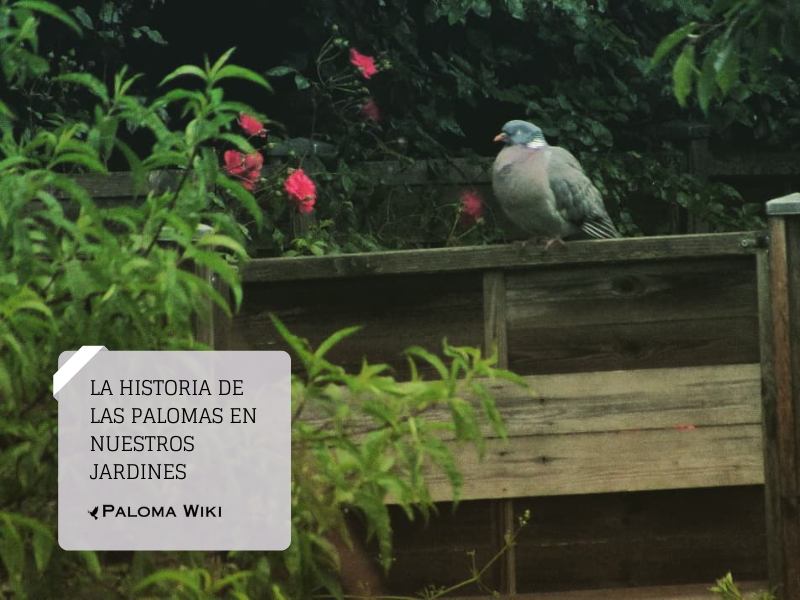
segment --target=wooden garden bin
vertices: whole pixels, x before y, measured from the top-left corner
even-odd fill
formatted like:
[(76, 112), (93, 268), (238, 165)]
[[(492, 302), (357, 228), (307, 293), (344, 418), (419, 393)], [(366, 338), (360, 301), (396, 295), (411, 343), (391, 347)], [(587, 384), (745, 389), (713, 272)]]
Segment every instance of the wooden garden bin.
[[(367, 327), (331, 356), (345, 366), (358, 367), (362, 356), (403, 369), (402, 349), (415, 343), (436, 350), (445, 335), (453, 343), (498, 347), (502, 363), (528, 378), (536, 394), (532, 399), (504, 386), (496, 390), (511, 433), (508, 443), (490, 438), (488, 457), (479, 463), (471, 453), (459, 453), (465, 477), (464, 501), (455, 517), (445, 506), (429, 527), (405, 524), (396, 528), (397, 561), (390, 582), (410, 594), (427, 584), (456, 582), (466, 576), (464, 552), (476, 548), (479, 562), (492, 554), (516, 515), (533, 506), (534, 522), (489, 582), (507, 592), (584, 587), (593, 591), (518, 595), (542, 600), (702, 598), (711, 579), (730, 569), (741, 579), (769, 579), (789, 599), (800, 598), (799, 426), (800, 404), (800, 265), (800, 196), (795, 194), (772, 203), (769, 253), (763, 234), (745, 233), (659, 237), (570, 243), (567, 250), (544, 251), (521, 245), (392, 252), (342, 256), (253, 260), (244, 270), (245, 305), (231, 323), (219, 317), (210, 304), (198, 338), (219, 349), (270, 349), (282, 347), (266, 315), (273, 311), (295, 332), (317, 342), (338, 327), (359, 323)], [(796, 175), (796, 156), (763, 156), (694, 160), (708, 176), (759, 177), (758, 190)], [(102, 203), (135, 202), (130, 173), (81, 176), (81, 183)], [(478, 168), (450, 183), (485, 183), (485, 169)], [(445, 503), (451, 496), (446, 484), (433, 476), (434, 494)], [(615, 588), (654, 583), (700, 583), (625, 590)], [(593, 511), (604, 514), (593, 520), (583, 518)]]
[[(469, 515), (465, 522), (483, 537), (480, 549), (486, 557), (531, 497), (594, 499), (629, 492), (671, 493), (696, 487), (713, 512), (720, 496), (708, 497), (708, 488), (732, 489), (734, 502), (742, 501), (741, 490), (757, 491), (746, 496), (748, 521), (723, 524), (753, 538), (743, 553), (705, 546), (704, 569), (729, 569), (754, 560), (745, 576), (764, 574), (763, 508), (758, 486), (764, 482), (759, 355), (758, 257), (765, 238), (756, 232), (577, 242), (549, 251), (521, 244), (315, 257), (254, 260), (244, 268), (245, 303), (231, 323), (217, 323), (212, 336), (217, 349), (275, 349), (283, 347), (267, 315), (274, 313), (295, 333), (317, 343), (337, 328), (362, 323), (364, 331), (343, 343), (329, 358), (356, 369), (363, 358), (393, 365), (401, 375), (405, 367), (401, 351), (414, 343), (437, 351), (444, 336), (452, 343), (498, 347), (501, 363), (529, 379), (533, 394), (498, 383), (494, 390), (508, 428), (509, 440), (490, 439), (482, 462), (471, 451), (458, 453), (465, 480), (462, 499), (479, 501), (486, 523)], [(516, 551), (507, 554), (494, 582), (510, 593), (542, 586), (522, 540)], [(455, 566), (417, 546), (402, 559), (401, 580), (451, 571), (454, 582), (466, 575), (466, 558)], [(452, 499), (446, 480), (434, 472), (431, 479), (434, 498), (445, 501)], [(687, 573), (675, 573), (675, 582), (708, 575), (690, 567)], [(688, 538), (684, 548), (673, 540), (669, 549), (696, 556)], [(602, 558), (603, 548), (584, 557), (584, 569)], [(721, 538), (741, 540), (729, 531)], [(730, 520), (741, 521), (735, 509)]]

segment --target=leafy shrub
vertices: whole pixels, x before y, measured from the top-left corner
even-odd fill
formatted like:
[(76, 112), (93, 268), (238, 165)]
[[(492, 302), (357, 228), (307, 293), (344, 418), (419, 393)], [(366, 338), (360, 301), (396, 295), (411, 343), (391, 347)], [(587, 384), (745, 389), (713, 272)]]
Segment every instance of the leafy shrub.
[[(444, 439), (470, 443), (482, 450), (481, 412), (496, 433), (504, 435), (504, 425), (484, 382), (500, 378), (524, 385), (524, 381), (511, 373), (494, 367), (495, 357), (484, 358), (478, 349), (443, 345), (443, 359), (416, 346), (406, 351), (412, 374), (410, 381), (397, 382), (386, 365), (364, 363), (358, 372), (350, 373), (326, 359), (327, 353), (342, 340), (358, 331), (356, 327), (336, 331), (315, 350), (273, 318), (273, 322), (305, 372), (293, 377), (292, 468), (292, 546), (283, 553), (230, 553), (215, 576), (200, 567), (193, 569), (168, 566), (136, 584), (136, 589), (160, 590), (181, 597), (212, 598), (230, 582), (246, 598), (308, 598), (324, 592), (340, 598), (342, 590), (336, 576), (340, 565), (332, 534), (349, 540), (344, 514), (355, 515), (362, 520), (369, 538), (374, 538), (383, 568), (390, 568), (392, 553), (392, 532), (386, 500), (390, 495), (411, 520), (421, 514), (425, 519), (434, 508), (426, 482), (426, 472), (433, 468), (441, 469), (449, 479), (457, 499), (461, 481), (451, 448)], [(432, 379), (423, 378), (416, 367), (421, 364), (436, 373)], [(150, 556), (155, 566), (171, 559)], [(172, 557), (178, 563), (185, 555)]]
[[(254, 113), (248, 106), (226, 99), (222, 84), (232, 78), (267, 87), (262, 76), (231, 63), (229, 51), (212, 63), (181, 66), (164, 79), (164, 86), (183, 80), (197, 85), (172, 88), (151, 101), (135, 94), (137, 77), (121, 70), (109, 86), (85, 72), (59, 74), (53, 81), (89, 93), (95, 100), (86, 120), (65, 116), (44, 127), (18, 122), (9, 105), (0, 103), (0, 389), (0, 593), (20, 598), (79, 597), (300, 598), (321, 591), (338, 594), (337, 556), (328, 536), (332, 531), (344, 535), (343, 510), (360, 515), (378, 545), (384, 567), (391, 561), (391, 529), (384, 500), (389, 493), (409, 512), (432, 510), (422, 467), (440, 466), (457, 491), (460, 479), (443, 434), (480, 445), (479, 411), (484, 413), (499, 432), (503, 425), (481, 379), (495, 377), (518, 380), (473, 349), (444, 346), (445, 361), (419, 348), (409, 349), (409, 361), (427, 363), (439, 377), (429, 382), (416, 375), (400, 385), (382, 365), (365, 365), (352, 375), (326, 360), (326, 352), (355, 329), (339, 331), (315, 350), (275, 323), (306, 369), (306, 376), (294, 378), (293, 545), (285, 553), (136, 553), (131, 557), (61, 552), (55, 546), (57, 409), (48, 388), (59, 352), (86, 344), (129, 349), (202, 349), (193, 332), (212, 301), (229, 314), (241, 303), (242, 290), (236, 266), (246, 257), (244, 243), (260, 226), (275, 227), (242, 180), (220, 166), (219, 149), (230, 146), (247, 155), (255, 152), (249, 140), (236, 133), (241, 113)], [(49, 67), (37, 53), (39, 19), (53, 18), (76, 30), (80, 27), (68, 13), (42, 0), (0, 1), (0, 69), (6, 81), (16, 85)], [(118, 207), (96, 201), (77, 173), (105, 174), (111, 155), (126, 158), (138, 192), (133, 204)], [(149, 141), (149, 151), (140, 157), (125, 139), (127, 130)], [(212, 276), (224, 282), (234, 305), (210, 283)], [(432, 419), (429, 411), (444, 411), (450, 418)], [(314, 414), (313, 424), (299, 417)]]
[(755, 593), (744, 596), (733, 580), (731, 573), (727, 573), (724, 577), (720, 578), (710, 590), (712, 592), (717, 595), (723, 600), (776, 600), (776, 598), (772, 593), (765, 591)]

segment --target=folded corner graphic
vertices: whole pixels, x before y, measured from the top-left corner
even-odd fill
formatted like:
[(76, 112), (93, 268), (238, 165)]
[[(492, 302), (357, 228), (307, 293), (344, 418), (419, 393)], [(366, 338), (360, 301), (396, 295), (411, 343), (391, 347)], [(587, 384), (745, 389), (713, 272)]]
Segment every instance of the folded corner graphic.
[[(108, 350), (103, 346), (82, 346), (78, 351), (62, 353), (62, 357), (59, 358), (59, 367), (53, 378), (53, 396), (59, 401), (58, 396), (61, 390), (101, 351)], [(62, 358), (66, 354), (70, 355), (62, 364)]]

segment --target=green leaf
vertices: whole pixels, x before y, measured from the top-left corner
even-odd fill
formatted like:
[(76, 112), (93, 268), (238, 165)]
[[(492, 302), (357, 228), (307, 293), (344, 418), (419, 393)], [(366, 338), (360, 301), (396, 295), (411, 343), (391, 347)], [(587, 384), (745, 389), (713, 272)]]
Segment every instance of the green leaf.
[(648, 71), (657, 66), (669, 52), (694, 31), (697, 25), (697, 22), (690, 22), (669, 34), (658, 44), (649, 64)]
[(83, 7), (78, 6), (71, 9), (71, 11), (84, 27), (84, 28), (92, 30), (94, 29), (94, 25), (92, 20), (90, 16)]
[(272, 67), (264, 73), (268, 76), (280, 77), (298, 71), (292, 67), (282, 65), (280, 66)]
[(503, 418), (497, 407), (494, 399), (482, 383), (474, 382), (472, 386), (473, 390), (480, 399), (483, 410), (485, 414), (488, 418), (495, 432), (504, 440), (507, 436), (507, 432)]
[(11, 519), (10, 515), (4, 514), (2, 518), (3, 519), (2, 526), (0, 526), (0, 558), (12, 582), (21, 582), (25, 564), (24, 542), (21, 535)]
[(296, 73), (294, 79), (295, 86), (298, 90), (302, 90), (306, 89), (310, 87), (310, 83), (308, 79), (300, 73)]
[(505, 0), (506, 9), (512, 17), (512, 18), (520, 20), (524, 20), (526, 16), (525, 4), (523, 0)]
[(472, 10), (479, 16), (483, 18), (490, 18), (492, 11), (491, 3), (487, 0), (472, 0)]
[(4, 115), (9, 118), (14, 118), (14, 114), (13, 113), (10, 109), (4, 102), (0, 100), (0, 115)]
[(213, 80), (218, 72), (227, 62), (234, 52), (236, 48), (232, 47), (223, 53), (217, 60), (212, 67), (209, 68), (209, 74), (211, 79)]
[(434, 368), (443, 380), (448, 380), (448, 370), (442, 361), (439, 357), (418, 346), (413, 346), (406, 350), (407, 354), (420, 358), (426, 362)]
[(182, 587), (196, 595), (197, 599), (205, 596), (202, 585), (202, 580), (198, 575), (196, 570), (190, 571), (174, 569), (162, 569), (140, 580), (133, 588), (135, 592), (140, 592), (152, 586), (157, 586), (163, 584), (172, 584), (178, 587)]
[(226, 587), (234, 585), (240, 582), (245, 582), (254, 575), (252, 571), (239, 571), (237, 572), (219, 579), (212, 585), (211, 591), (218, 593), (226, 588)]
[(189, 76), (197, 77), (204, 81), (207, 81), (207, 74), (201, 69), (194, 65), (184, 65), (179, 67), (166, 76), (158, 85), (162, 85), (178, 77)]
[(313, 359), (313, 355), (309, 350), (308, 343), (303, 339), (291, 333), (288, 329), (278, 317), (270, 312), (269, 317), (278, 333), (301, 360), (306, 367)]
[(12, 156), (3, 160), (0, 160), (0, 172), (13, 169), (13, 168), (21, 165), (30, 163), (31, 159), (25, 156), (18, 155), (16, 156)]
[(49, 163), (48, 167), (51, 169), (59, 165), (66, 164), (85, 167), (92, 171), (102, 173), (106, 173), (107, 169), (98, 159), (88, 154), (73, 152), (67, 152), (57, 156), (54, 160)]
[(18, 0), (13, 6), (16, 8), (22, 8), (45, 14), (60, 21), (72, 29), (81, 36), (82, 31), (76, 20), (72, 18), (69, 14), (59, 7), (49, 2), (42, 0)]
[(716, 80), (723, 94), (727, 94), (733, 86), (738, 81), (740, 68), (739, 53), (738, 48), (732, 44), (728, 44), (715, 58)]
[(323, 358), (328, 351), (343, 340), (359, 331), (363, 327), (359, 326), (351, 326), (339, 330), (333, 333), (320, 344), (314, 353), (315, 358)]
[(257, 225), (261, 227), (263, 223), (263, 213), (253, 195), (239, 183), (221, 174), (217, 177), (216, 184), (223, 188), (241, 203), (244, 208), (249, 212), (254, 219)]
[(715, 55), (708, 49), (704, 58), (697, 86), (697, 95), (699, 104), (703, 112), (707, 114), (710, 103), (714, 96), (716, 88), (716, 70), (714, 66)]
[(43, 573), (49, 562), (55, 543), (52, 534), (43, 527), (33, 529), (32, 540), (32, 545), (35, 565), (39, 573)]
[(167, 45), (167, 41), (165, 40), (160, 32), (151, 28), (147, 26), (141, 26), (135, 29), (143, 33), (153, 42), (160, 45)]
[(254, 71), (246, 68), (234, 65), (226, 65), (219, 70), (211, 79), (215, 82), (228, 78), (234, 78), (246, 80), (256, 84), (271, 92), (272, 88), (266, 79)]
[(243, 246), (230, 237), (217, 234), (209, 233), (198, 238), (197, 242), (197, 246), (202, 246), (223, 247), (228, 249), (240, 257), (247, 257), (247, 252)]
[(695, 49), (693, 44), (687, 44), (677, 59), (673, 68), (673, 92), (680, 106), (685, 107), (687, 98), (691, 92), (693, 80), (695, 72)]
[(242, 135), (230, 133), (222, 133), (217, 136), (218, 140), (223, 140), (229, 142), (239, 150), (247, 154), (255, 152), (255, 150), (251, 143)]
[(61, 81), (85, 87), (104, 102), (108, 102), (108, 94), (105, 85), (95, 77), (87, 73), (79, 73), (69, 73), (56, 77), (56, 81)]
[(92, 576), (99, 578), (102, 574), (102, 569), (97, 554), (93, 551), (80, 551), (79, 554), (83, 559), (87, 569)]

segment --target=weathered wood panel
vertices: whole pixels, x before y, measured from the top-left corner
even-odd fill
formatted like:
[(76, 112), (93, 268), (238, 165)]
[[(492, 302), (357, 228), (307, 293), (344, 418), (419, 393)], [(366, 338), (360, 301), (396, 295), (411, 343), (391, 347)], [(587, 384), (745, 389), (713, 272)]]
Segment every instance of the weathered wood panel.
[(556, 269), (540, 269), (508, 273), (506, 281), (510, 369), (522, 373), (537, 373), (723, 364), (758, 361), (758, 328), (755, 266), (754, 257), (729, 257), (578, 266)]
[[(764, 482), (761, 438), (760, 371), (758, 363), (707, 367), (528, 376), (529, 389), (498, 382), (489, 385), (506, 423), (508, 439), (498, 439), (488, 426), (483, 429), (488, 442), (482, 459), (472, 447), (457, 449), (456, 456), (464, 481), (461, 499), (490, 499), (554, 495), (757, 484)], [(443, 474), (433, 470), (429, 476), (433, 499), (440, 501), (452, 499), (451, 487)], [(427, 419), (448, 420), (445, 410), (426, 412)], [(354, 424), (353, 434), (371, 425), (366, 421)], [(310, 406), (303, 418), (315, 422), (313, 410)]]
[[(678, 585), (638, 587), (633, 588), (598, 589), (564, 592), (519, 594), (510, 598), (506, 596), (499, 596), (497, 600), (715, 600), (720, 598), (710, 593), (708, 584), (694, 584), (692, 585)], [(746, 593), (751, 593), (768, 589), (767, 581), (762, 582), (750, 582), (738, 583), (740, 590)], [(461, 600), (454, 597), (449, 600)]]
[[(480, 345), (508, 339), (510, 367), (529, 376), (530, 391), (492, 383), (510, 432), (508, 442), (490, 436), (482, 462), (471, 448), (456, 451), (466, 482), (461, 496), (473, 512), (464, 521), (446, 508), (426, 526), (395, 517), (397, 560), (389, 579), (391, 592), (411, 594), (427, 584), (448, 585), (467, 577), (471, 548), (487, 560), (510, 516), (534, 505), (534, 524), (544, 501), (573, 509), (574, 514), (552, 519), (552, 536), (525, 542), (527, 550), (491, 573), (492, 586), (513, 590), (501, 573), (512, 573), (520, 591), (695, 581), (710, 583), (730, 567), (740, 577), (764, 578), (763, 497), (737, 495), (736, 488), (720, 487), (710, 496), (704, 488), (718, 486), (758, 486), (763, 480), (760, 397), (755, 261), (759, 238), (755, 233), (718, 236), (572, 243), (561, 256), (527, 245), (446, 249), (335, 257), (257, 260), (246, 269), (245, 307), (226, 333), (225, 348), (283, 348), (266, 316), (272, 310), (295, 332), (317, 343), (340, 326), (362, 323), (366, 328), (330, 357), (348, 368), (357, 368), (364, 355), (372, 362), (390, 362), (403, 375), (402, 349), (416, 343), (436, 350), (445, 335), (453, 342)], [(633, 514), (600, 516), (607, 497), (618, 497)], [(442, 474), (431, 474), (433, 498), (448, 500), (452, 492)], [(505, 519), (501, 524), (489, 499), (507, 499)], [(644, 496), (656, 507), (635, 514), (635, 499)], [(581, 524), (582, 538), (573, 537), (568, 520)], [(742, 512), (718, 509), (726, 497)], [(708, 527), (695, 514), (719, 516)], [(760, 529), (746, 516), (761, 512)], [(591, 516), (610, 520), (604, 531)], [(676, 518), (672, 531), (661, 527)]]
[(705, 583), (707, 587), (730, 569), (738, 580), (764, 579), (766, 575), (766, 550), (762, 488), (758, 486), (667, 491), (520, 499), (515, 502), (517, 511), (530, 510), (531, 522), (519, 535), (517, 549), (518, 589), (523, 592), (690, 583)]
[(781, 522), (780, 479), (778, 467), (778, 450), (777, 439), (778, 423), (774, 400), (776, 391), (774, 375), (773, 359), (774, 335), (772, 323), (772, 311), (770, 293), (770, 254), (766, 249), (757, 254), (757, 273), (760, 345), (760, 359), (762, 383), (762, 442), (764, 453), (765, 484), (764, 491), (766, 530), (767, 539), (772, 541), (767, 546), (768, 571), (770, 584), (773, 589), (779, 587), (783, 568), (782, 547), (775, 541), (781, 539)]
[[(743, 364), (705, 367), (524, 376), (527, 387), (503, 381), (483, 380), (484, 384), (496, 400), (498, 408), (504, 418), (510, 443), (521, 437), (626, 431), (686, 429), (690, 426), (698, 427), (758, 424), (761, 418), (759, 395), (759, 364)], [(303, 417), (304, 421), (320, 426), (323, 422), (312, 406), (307, 406)], [(450, 418), (446, 409), (435, 409), (424, 412), (425, 418), (442, 421)], [(353, 421), (351, 433), (357, 435), (375, 424), (371, 420)], [(482, 432), (487, 439), (498, 439), (489, 423), (483, 423)], [(452, 436), (443, 433), (445, 440), (453, 440)]]
[[(393, 566), (388, 575), (386, 589), (393, 594), (415, 595), (428, 585), (447, 586), (456, 584), (470, 577), (471, 561), (470, 553), (475, 552), (475, 565), (482, 567), (495, 554), (493, 522), (493, 501), (462, 502), (456, 509), (451, 504), (443, 503), (437, 505), (438, 512), (426, 522), (420, 516), (411, 522), (399, 508), (391, 508), (395, 550)], [(499, 569), (494, 568), (488, 572), (484, 582), (494, 590), (500, 586)], [(480, 590), (474, 586), (460, 590), (461, 595), (480, 595)]]
[[(687, 591), (707, 590), (715, 579), (731, 569), (738, 581), (766, 579), (763, 491), (761, 486), (528, 498), (514, 500), (516, 514), (529, 509), (532, 520), (520, 534), (516, 548), (517, 586), (522, 598), (559, 597), (554, 591), (587, 588), (619, 588), (620, 598), (672, 599), (672, 595), (657, 596), (655, 589), (624, 589), (630, 586), (651, 586), (682, 583), (696, 583)], [(476, 563), (480, 568), (492, 555), (489, 544), (491, 505), (489, 501), (466, 501), (453, 510), (450, 505), (439, 505), (439, 514), (427, 523), (421, 520), (409, 522), (399, 509), (392, 509), (397, 561), (389, 574), (387, 590), (393, 594), (413, 595), (427, 585), (451, 585), (468, 577), (471, 551), (476, 551)], [(601, 590), (577, 592), (576, 598), (604, 598)], [(479, 589), (462, 590), (458, 596), (481, 596)], [(497, 590), (496, 571), (485, 582)], [(658, 592), (673, 593), (673, 588), (658, 588)]]
[(562, 248), (546, 250), (540, 245), (525, 243), (479, 247), (460, 247), (366, 253), (315, 257), (297, 257), (254, 259), (244, 266), (242, 276), (245, 282), (325, 279), (394, 274), (429, 273), (527, 267), (539, 265), (565, 265), (611, 263), (646, 260), (673, 260), (719, 256), (752, 256), (757, 248), (764, 243), (762, 234), (756, 232), (673, 236), (657, 236), (608, 240), (571, 241)]
[[(766, 375), (764, 382), (765, 425), (768, 438), (766, 454), (770, 505), (770, 534), (771, 582), (778, 587), (778, 597), (784, 600), (800, 598), (800, 192), (770, 201), (767, 205), (770, 229), (769, 268), (769, 294), (772, 331), (763, 337)], [(773, 572), (776, 567), (780, 569), (779, 573)]]
[[(508, 350), (506, 304), (505, 275), (502, 271), (486, 271), (483, 276), (484, 338), (484, 353), (488, 355), (493, 352), (497, 352), (497, 367), (504, 369), (508, 369)], [(515, 523), (513, 501), (509, 499), (493, 500), (492, 507), (493, 536), (495, 551), (505, 547), (505, 551), (498, 561), (499, 575), (499, 591), (505, 594), (516, 594), (516, 567), (515, 550), (514, 546), (506, 547), (505, 541), (514, 529)]]
[[(458, 452), (459, 466), (465, 475), (463, 499), (474, 499), (757, 484), (763, 482), (760, 403), (760, 372), (757, 364), (529, 377), (533, 398), (518, 389), (503, 387), (494, 391), (508, 428), (508, 440), (490, 439), (483, 460), (471, 448)], [(433, 497), (443, 499), (449, 498), (450, 486), (440, 473), (430, 474)]]
[(272, 350), (286, 347), (272, 325), (269, 314), (274, 313), (294, 334), (309, 339), (314, 347), (336, 330), (346, 326), (363, 325), (362, 331), (343, 342), (329, 354), (331, 360), (350, 369), (359, 369), (364, 357), (372, 363), (385, 362), (404, 372), (407, 365), (401, 351), (412, 345), (421, 345), (438, 353), (445, 337), (453, 344), (480, 346), (483, 342), (482, 281), (480, 273), (457, 273), (446, 276), (427, 275), (415, 276), (408, 275), (375, 279), (355, 278), (344, 281), (304, 281), (246, 285), (244, 295), (245, 301), (241, 311), (231, 323), (224, 323), (220, 326), (228, 329), (222, 349)]
[[(701, 427), (690, 431), (651, 429), (632, 431), (617, 431), (581, 434), (521, 437), (509, 442), (494, 440), (488, 441), (485, 457), (481, 461), (471, 449), (458, 452), (458, 465), (465, 478), (462, 495), (463, 499), (496, 498), (593, 493), (757, 484), (763, 483), (760, 424)], [(432, 497), (440, 499), (451, 497), (449, 484), (443, 474), (434, 471), (429, 477)]]

